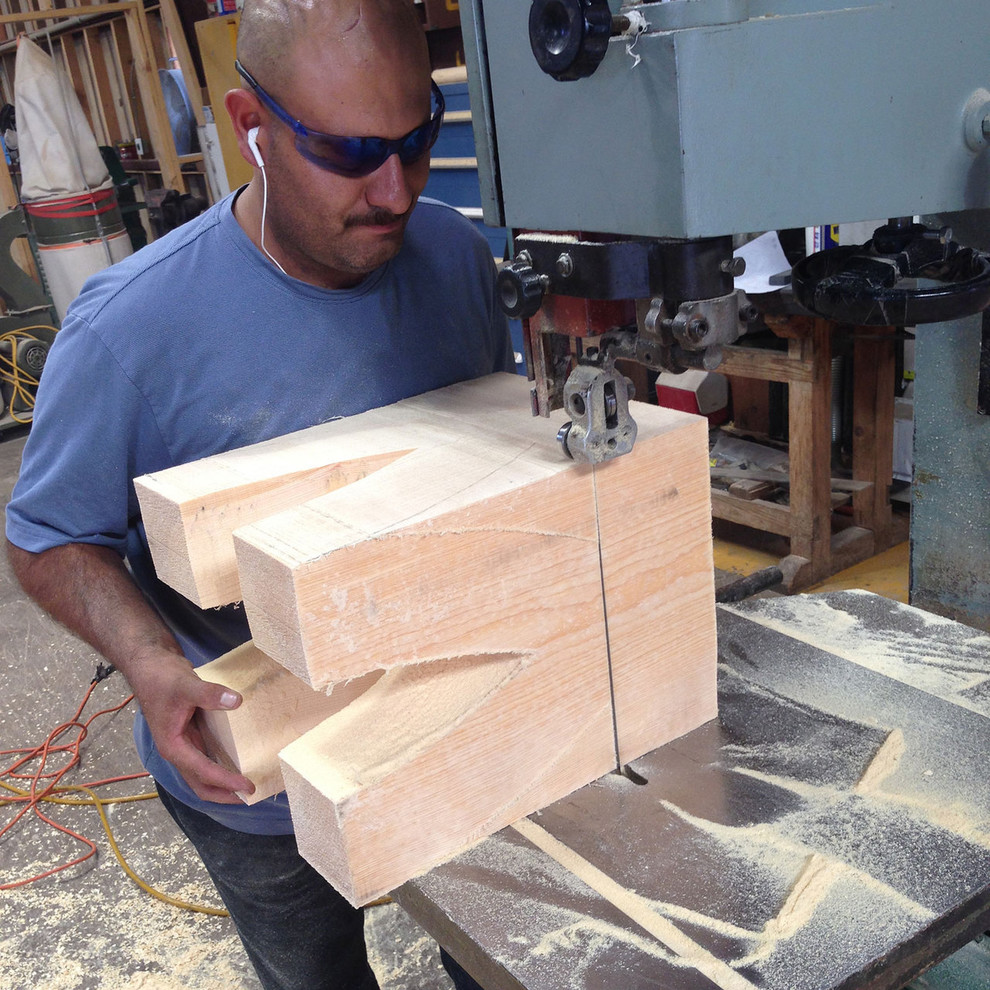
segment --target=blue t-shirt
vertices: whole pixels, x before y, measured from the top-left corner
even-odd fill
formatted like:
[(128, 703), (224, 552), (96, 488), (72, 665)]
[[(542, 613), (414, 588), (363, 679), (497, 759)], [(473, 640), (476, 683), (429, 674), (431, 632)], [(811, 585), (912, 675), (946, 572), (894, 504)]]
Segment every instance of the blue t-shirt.
[[(7, 509), (6, 533), (11, 543), (34, 553), (73, 541), (108, 546), (125, 555), (134, 577), (168, 623), (196, 667), (251, 638), (241, 606), (203, 611), (156, 580), (132, 483), (135, 477), (391, 403), (429, 390), (514, 367), (507, 325), (495, 301), (493, 260), (487, 242), (455, 209), (422, 198), (413, 213), (400, 254), (349, 290), (325, 290), (286, 276), (258, 251), (232, 215), (233, 194), (190, 222), (90, 279), (69, 309), (46, 364), (18, 481)], [(139, 712), (134, 734), (143, 764), (172, 795), (235, 829), (271, 835), (293, 831), (284, 794), (250, 807), (202, 802), (157, 751)]]

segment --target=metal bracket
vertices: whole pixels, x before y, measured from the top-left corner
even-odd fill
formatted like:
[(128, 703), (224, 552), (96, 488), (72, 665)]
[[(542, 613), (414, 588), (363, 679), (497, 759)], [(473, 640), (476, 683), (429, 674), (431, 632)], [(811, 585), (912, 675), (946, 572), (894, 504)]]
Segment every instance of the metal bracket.
[(634, 391), (632, 382), (616, 371), (611, 359), (607, 358), (600, 364), (579, 364), (567, 379), (564, 388), (564, 407), (573, 418), (558, 431), (558, 440), (568, 457), (594, 464), (620, 456), (632, 450), (637, 434), (637, 425), (629, 413), (628, 402)]

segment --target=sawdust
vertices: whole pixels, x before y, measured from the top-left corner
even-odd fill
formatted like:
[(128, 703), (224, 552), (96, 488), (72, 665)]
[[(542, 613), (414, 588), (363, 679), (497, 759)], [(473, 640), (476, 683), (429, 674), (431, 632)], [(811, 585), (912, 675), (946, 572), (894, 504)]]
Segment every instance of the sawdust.
[[(701, 831), (717, 839), (724, 846), (759, 861), (764, 865), (774, 864), (785, 874), (797, 858), (803, 861), (786, 898), (776, 914), (768, 920), (761, 930), (748, 931), (737, 926), (673, 904), (654, 902), (655, 909), (674, 918), (730, 938), (747, 940), (752, 943), (749, 953), (732, 962), (734, 967), (743, 967), (768, 958), (782, 941), (792, 938), (807, 928), (827, 898), (837, 893), (841, 882), (846, 881), (847, 892), (855, 891), (855, 897), (864, 906), (873, 898), (891, 902), (904, 917), (925, 921), (934, 918), (934, 912), (905, 896), (897, 890), (843, 860), (821, 854), (805, 843), (791, 838), (775, 822), (743, 827), (724, 825), (698, 818), (667, 802), (662, 802), (663, 807)], [(826, 920), (820, 913), (818, 920)]]
[[(596, 967), (613, 974), (620, 958), (644, 957), (675, 968), (691, 968), (708, 953), (682, 933), (677, 933), (672, 922), (682, 922), (755, 944), (761, 933), (733, 926), (678, 905), (642, 898), (633, 891), (618, 890), (619, 908), (637, 924), (629, 924), (594, 916), (600, 909), (593, 900), (587, 879), (581, 857), (569, 850), (555, 857), (566, 869), (553, 871), (538, 848), (506, 839), (511, 829), (490, 838), (483, 846), (464, 855), (454, 869), (467, 871), (456, 879), (460, 905), (484, 904), (489, 917), (509, 916), (520, 920), (511, 938), (498, 931), (511, 969), (512, 959), (528, 971), (536, 964), (547, 985), (577, 985), (592, 980)], [(727, 969), (721, 970), (715, 986), (752, 986), (748, 981)], [(501, 883), (486, 883), (485, 876), (493, 869), (496, 875), (515, 878), (509, 891)], [(483, 932), (489, 919), (483, 915), (467, 920), (469, 929)], [(554, 890), (553, 903), (531, 892)], [(605, 778), (597, 783), (610, 787), (623, 785)], [(661, 929), (664, 937), (658, 937), (650, 928)], [(773, 838), (768, 836), (767, 848), (772, 850)], [(671, 946), (672, 941), (679, 942), (679, 951)], [(533, 823), (523, 823), (522, 832)]]
[[(117, 869), (107, 861), (88, 874), (66, 881), (48, 881), (0, 895), (0, 990), (231, 990), (260, 990), (260, 985), (229, 919), (192, 914), (152, 899), (120, 875), (109, 882), (105, 875)], [(398, 905), (390, 904), (368, 910), (365, 920), (369, 960), (384, 990), (392, 987), (445, 988), (451, 983), (442, 968), (436, 941), (405, 919)], [(169, 894), (197, 903), (216, 903), (216, 893), (207, 877), (169, 888)], [(39, 871), (48, 865), (41, 861), (25, 865), (25, 871)]]
[[(822, 684), (814, 710), (775, 695), (773, 705), (791, 709), (789, 726), (805, 741), (799, 745), (776, 725), (764, 731), (756, 724), (721, 748), (721, 773), (747, 776), (800, 800), (767, 805), (767, 820), (742, 824), (717, 822), (660, 799), (660, 808), (715, 844), (719, 852), (706, 853), (700, 840), (692, 840), (703, 858), (748, 864), (753, 875), (766, 874), (764, 881), (738, 896), (754, 898), (752, 916), (765, 918), (750, 927), (723, 921), (715, 899), (707, 912), (659, 898), (647, 898), (633, 890), (595, 887), (658, 941), (635, 929), (540, 904), (540, 936), (528, 944), (530, 962), (559, 954), (572, 966), (591, 965), (596, 957), (614, 956), (623, 946), (676, 967), (691, 963), (691, 955), (677, 953), (668, 927), (651, 923), (644, 911), (675, 925), (696, 944), (718, 946), (717, 956), (727, 960), (733, 972), (774, 990), (809, 990), (837, 982), (930, 923), (972, 888), (967, 884), (989, 859), (963, 844), (990, 852), (990, 832), (980, 776), (969, 801), (955, 774), (944, 774), (944, 747), (924, 749), (931, 735), (923, 708), (910, 732), (854, 722), (829, 713), (856, 709), (848, 700), (859, 681), (852, 678), (848, 684)], [(928, 682), (938, 681), (941, 658), (915, 647), (914, 656)], [(803, 736), (809, 720), (828, 725), (821, 752)], [(831, 607), (832, 618), (856, 640), (859, 620)], [(577, 853), (554, 857), (580, 875), (588, 872)], [(615, 792), (628, 784), (616, 776), (603, 778), (596, 785)], [(974, 673), (964, 651), (964, 685), (972, 686)], [(824, 630), (807, 632), (806, 638), (821, 648)], [(718, 987), (733, 985), (731, 977), (708, 975)], [(952, 783), (950, 800), (939, 787), (941, 776)], [(757, 696), (764, 689), (746, 680), (746, 690)], [(965, 633), (970, 648), (981, 637)], [(781, 897), (766, 896), (777, 885)], [(740, 677), (731, 667), (722, 674)], [(834, 629), (825, 641), (835, 644)], [(932, 713), (932, 726), (942, 717)]]
[(644, 898), (632, 891), (622, 887), (612, 879), (530, 820), (524, 819), (513, 826), (522, 835), (599, 893), (636, 923), (674, 952), (684, 963), (697, 969), (723, 990), (754, 990), (754, 985), (734, 971), (726, 964), (688, 937), (659, 912)]
[(833, 882), (835, 873), (834, 866), (827, 858), (816, 853), (809, 857), (778, 914), (768, 922), (764, 929), (765, 940), (770, 943), (791, 937), (808, 923)]
[[(565, 987), (594, 984), (596, 968), (613, 981), (617, 971), (617, 951), (677, 966), (677, 956), (645, 932), (592, 916), (591, 890), (575, 874), (556, 868), (551, 860), (509, 828), (490, 837), (485, 843), (464, 853), (444, 869), (445, 878), (426, 877), (423, 881), (444, 909), (465, 912), (463, 925), (483, 943), (497, 940), (503, 949), (499, 960), (511, 974), (516, 971), (537, 972), (540, 985)], [(506, 933), (506, 919), (514, 919), (513, 931)], [(508, 885), (500, 878), (512, 877)]]
[(593, 957), (606, 954), (618, 942), (623, 942), (644, 953), (674, 965), (684, 965), (683, 959), (671, 951), (667, 951), (661, 942), (639, 935), (631, 929), (583, 915), (578, 915), (575, 911), (575, 916), (542, 936), (528, 952), (532, 958), (552, 958), (559, 952), (578, 953), (583, 957)]
[(854, 792), (862, 794), (871, 794), (877, 791), (885, 779), (893, 774), (899, 766), (905, 752), (905, 741), (902, 729), (895, 729), (889, 734), (876, 755), (853, 788)]
[(451, 984), (440, 962), (439, 948), (435, 940), (424, 931), (413, 926), (396, 903), (367, 908), (365, 915), (365, 929), (369, 962), (382, 988), (397, 987), (415, 987), (419, 990), (425, 990), (429, 987), (446, 987)]
[[(547, 835), (528, 822), (517, 828), (529, 839), (586, 882), (672, 951), (668, 960), (676, 965), (694, 965), (723, 990), (738, 986), (752, 986), (735, 972), (767, 960), (782, 942), (803, 933), (828, 897), (834, 896), (843, 880), (849, 881), (848, 889), (866, 890), (895, 902), (904, 915), (922, 920), (932, 917), (933, 912), (840, 859), (821, 854), (789, 839), (768, 823), (746, 827), (721, 825), (692, 816), (668, 802), (661, 802), (665, 809), (730, 846), (761, 846), (764, 862), (773, 861), (784, 872), (798, 855), (804, 860), (781, 907), (760, 929), (752, 931), (679, 905), (648, 900), (599, 873), (591, 864)], [(896, 729), (889, 734), (850, 791), (856, 794), (874, 794), (899, 765), (905, 749), (903, 733)], [(672, 919), (746, 944), (749, 950), (726, 965), (712, 966), (714, 957), (667, 920)], [(576, 925), (553, 933), (542, 940), (536, 951), (544, 952), (563, 945), (576, 936), (588, 937), (587, 927)], [(614, 939), (614, 926), (608, 926), (597, 935)], [(803, 785), (806, 795), (818, 789)]]
[[(53, 879), (4, 893), (0, 903), (0, 971), (3, 990), (91, 990), (226, 990), (233, 985), (248, 989), (259, 986), (228, 919), (191, 914), (152, 899), (120, 875), (120, 882), (107, 883), (106, 873), (117, 868), (106, 861), (83, 876), (66, 880)], [(207, 881), (182, 885), (180, 895), (205, 903), (215, 902), (217, 896)], [(42, 870), (47, 864), (40, 862), (27, 865), (25, 872)]]
[(935, 614), (901, 605), (897, 609), (902, 622), (899, 628), (880, 629), (868, 620), (868, 611), (877, 598), (867, 592), (849, 591), (840, 594), (799, 596), (762, 601), (758, 610), (746, 605), (723, 607), (754, 622), (975, 712), (990, 716), (990, 702), (984, 696), (990, 688), (990, 636)]
[[(684, 906), (630, 892), (620, 896), (682, 931), (690, 943), (723, 945), (731, 962), (725, 981), (713, 980), (715, 986), (736, 985), (732, 976), (774, 990), (819, 990), (836, 973), (835, 983), (849, 974), (842, 967), (844, 960), (909, 932), (933, 914), (878, 880), (832, 856), (816, 859), (808, 844), (787, 837), (787, 829), (768, 822), (741, 828), (710, 822), (669, 806), (662, 807), (718, 843), (727, 858), (738, 857), (780, 872), (783, 893), (773, 917), (750, 929)], [(685, 969), (697, 960), (689, 950), (683, 955), (603, 903), (579, 875), (556, 866), (555, 862), (508, 829), (450, 863), (432, 891), (443, 909), (446, 896), (459, 921), (482, 941), (497, 940), (502, 947), (499, 960), (511, 972), (530, 974), (543, 985), (589, 985), (627, 975), (629, 985), (660, 985), (666, 967)], [(611, 790), (624, 784), (605, 777), (595, 785)], [(790, 954), (775, 951), (786, 943), (796, 946)], [(514, 920), (514, 931), (506, 937), (506, 918)], [(765, 913), (773, 903), (760, 901)]]
[[(802, 853), (806, 858), (782, 906), (761, 932), (753, 933), (750, 951), (732, 962), (738, 968), (755, 966), (770, 986), (804, 987), (804, 977), (793, 969), (809, 970), (808, 950), (818, 944), (830, 947), (831, 954), (822, 965), (833, 965), (836, 954), (848, 948), (842, 941), (857, 938), (875, 954), (896, 943), (898, 928), (924, 925), (939, 915), (939, 885), (946, 871), (937, 854), (919, 857), (914, 850), (885, 849), (873, 861), (868, 851), (871, 843), (896, 843), (903, 837), (947, 835), (990, 850), (985, 812), (960, 797), (948, 803), (932, 790), (934, 771), (917, 769), (925, 754), (910, 751), (904, 731), (899, 728), (889, 731), (858, 779), (844, 779), (840, 772), (832, 783), (766, 772), (746, 765), (731, 765), (727, 769), (796, 795), (805, 803), (803, 809), (747, 828), (720, 824), (690, 814), (665, 801), (664, 808), (753, 862), (786, 870), (786, 859)], [(775, 745), (763, 744), (758, 762), (766, 766), (788, 767), (790, 744), (784, 738)], [(727, 936), (740, 934), (719, 923), (662, 905), (657, 908)], [(845, 689), (831, 685), (819, 697), (823, 712), (846, 709), (846, 704), (830, 706)], [(792, 939), (803, 942), (800, 951), (774, 954), (781, 942)], [(744, 760), (747, 745), (724, 747), (725, 755)], [(878, 868), (891, 870), (896, 887), (872, 874)], [(878, 831), (872, 834), (862, 828), (873, 817)], [(807, 633), (821, 647), (822, 637)], [(915, 897), (906, 892), (913, 882)], [(841, 627), (844, 613), (835, 616)], [(961, 882), (957, 876), (946, 884)]]

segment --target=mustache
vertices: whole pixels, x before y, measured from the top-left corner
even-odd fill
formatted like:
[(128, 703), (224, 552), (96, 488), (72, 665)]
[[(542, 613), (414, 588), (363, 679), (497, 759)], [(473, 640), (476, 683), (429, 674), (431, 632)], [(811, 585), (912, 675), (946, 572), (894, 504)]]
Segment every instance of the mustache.
[(345, 223), (345, 227), (364, 226), (385, 226), (406, 219), (410, 211), (400, 214), (396, 214), (389, 210), (382, 208), (376, 208), (364, 214), (348, 217)]

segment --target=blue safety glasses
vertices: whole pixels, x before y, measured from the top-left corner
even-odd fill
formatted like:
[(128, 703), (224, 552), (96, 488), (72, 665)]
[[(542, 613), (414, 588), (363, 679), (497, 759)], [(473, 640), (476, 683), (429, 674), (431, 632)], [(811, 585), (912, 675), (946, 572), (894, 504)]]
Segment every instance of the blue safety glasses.
[(310, 129), (293, 117), (268, 94), (236, 59), (235, 66), (238, 72), (251, 87), (265, 106), (292, 129), (295, 135), (295, 147), (302, 156), (316, 166), (346, 177), (363, 177), (375, 171), (393, 154), (397, 154), (402, 163), (408, 165), (420, 160), (432, 147), (438, 136), (445, 108), (445, 102), (440, 88), (431, 80), (433, 109), (429, 120), (402, 137), (394, 140), (376, 137), (348, 137), (328, 134)]

